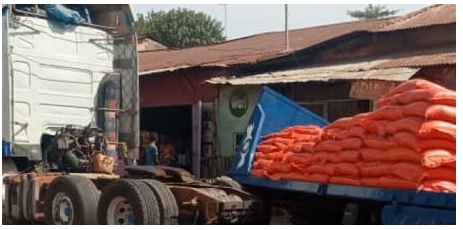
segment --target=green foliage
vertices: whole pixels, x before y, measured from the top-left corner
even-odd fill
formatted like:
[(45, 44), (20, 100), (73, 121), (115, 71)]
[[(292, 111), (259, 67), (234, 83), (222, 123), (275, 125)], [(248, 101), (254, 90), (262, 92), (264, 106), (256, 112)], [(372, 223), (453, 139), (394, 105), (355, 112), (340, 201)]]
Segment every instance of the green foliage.
[(181, 48), (213, 44), (222, 42), (226, 39), (223, 35), (224, 29), (219, 21), (206, 14), (183, 8), (179, 8), (177, 9), (173, 9), (167, 12), (163, 11), (156, 12), (152, 10), (147, 13), (146, 15), (138, 14), (138, 20), (135, 24), (135, 29), (138, 34), (151, 36), (168, 47)]
[(387, 6), (367, 4), (369, 5), (363, 10), (348, 11), (347, 14), (352, 17), (360, 20), (375, 19), (382, 18), (395, 15), (400, 11), (398, 10), (390, 10), (385, 7)]

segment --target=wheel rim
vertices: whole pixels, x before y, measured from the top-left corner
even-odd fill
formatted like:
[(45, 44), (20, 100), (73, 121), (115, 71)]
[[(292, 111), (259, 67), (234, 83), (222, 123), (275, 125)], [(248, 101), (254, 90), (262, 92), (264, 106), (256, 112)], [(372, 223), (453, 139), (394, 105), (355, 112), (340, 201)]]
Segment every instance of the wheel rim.
[(129, 202), (125, 198), (121, 197), (117, 197), (111, 201), (108, 208), (107, 213), (107, 223), (111, 225), (131, 225), (135, 224), (135, 217), (131, 206)]
[(69, 196), (62, 192), (56, 194), (53, 200), (52, 205), (53, 210), (52, 214), (53, 220), (55, 224), (64, 225), (68, 225), (73, 223), (74, 217), (74, 209), (72, 201)]

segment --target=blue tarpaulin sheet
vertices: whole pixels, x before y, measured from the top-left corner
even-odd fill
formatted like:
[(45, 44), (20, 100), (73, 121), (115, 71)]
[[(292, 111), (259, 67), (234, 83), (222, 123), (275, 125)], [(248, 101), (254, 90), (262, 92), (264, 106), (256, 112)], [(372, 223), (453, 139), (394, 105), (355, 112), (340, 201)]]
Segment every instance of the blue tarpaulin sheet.
[(43, 6), (44, 9), (47, 13), (48, 17), (65, 23), (71, 23), (75, 24), (80, 23), (85, 21), (78, 12), (67, 8), (64, 6), (60, 4), (47, 4)]

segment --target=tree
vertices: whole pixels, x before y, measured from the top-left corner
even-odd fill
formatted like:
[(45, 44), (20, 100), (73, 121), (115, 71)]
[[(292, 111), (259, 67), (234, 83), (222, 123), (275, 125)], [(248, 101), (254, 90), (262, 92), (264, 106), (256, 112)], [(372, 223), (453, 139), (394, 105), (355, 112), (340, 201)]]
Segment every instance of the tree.
[(145, 15), (138, 14), (138, 19), (135, 25), (136, 32), (140, 35), (146, 35), (154, 37), (156, 40), (169, 47), (181, 48), (204, 45), (219, 43), (225, 41), (225, 36), (223, 34), (224, 29), (219, 21), (206, 14), (183, 8), (176, 9), (173, 9), (167, 12), (163, 11), (156, 12), (152, 10)]
[(390, 10), (385, 7), (387, 6), (367, 4), (369, 5), (363, 10), (347, 11), (347, 14), (352, 17), (360, 20), (375, 19), (382, 18), (395, 15), (400, 11), (398, 10)]

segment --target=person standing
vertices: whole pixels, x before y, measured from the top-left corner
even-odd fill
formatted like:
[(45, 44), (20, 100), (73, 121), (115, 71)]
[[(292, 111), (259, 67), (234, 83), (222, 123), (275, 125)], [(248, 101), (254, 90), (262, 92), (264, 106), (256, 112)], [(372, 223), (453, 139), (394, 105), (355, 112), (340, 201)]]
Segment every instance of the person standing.
[(153, 136), (152, 141), (148, 147), (147, 147), (145, 155), (146, 156), (145, 163), (147, 165), (158, 165), (159, 161), (159, 153), (157, 145), (157, 141), (155, 137), (154, 138)]
[(175, 148), (171, 141), (171, 139), (166, 139), (161, 146), (159, 158), (160, 160), (160, 165), (167, 166), (172, 166), (173, 160), (174, 162), (175, 152)]

